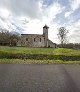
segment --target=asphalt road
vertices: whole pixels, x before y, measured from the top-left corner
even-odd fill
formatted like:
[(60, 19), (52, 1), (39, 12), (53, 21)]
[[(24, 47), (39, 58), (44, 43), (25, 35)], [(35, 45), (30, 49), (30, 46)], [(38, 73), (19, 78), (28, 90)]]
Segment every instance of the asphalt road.
[(0, 92), (80, 92), (80, 65), (56, 65), (58, 64), (50, 65), (26, 65), (22, 64), (24, 65), (19, 64), (21, 65), (15, 64), (0, 64)]

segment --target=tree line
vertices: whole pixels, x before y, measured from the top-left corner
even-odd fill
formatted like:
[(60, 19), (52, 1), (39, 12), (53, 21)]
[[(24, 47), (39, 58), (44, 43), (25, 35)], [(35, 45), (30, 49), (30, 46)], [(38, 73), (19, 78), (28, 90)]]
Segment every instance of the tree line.
[(62, 46), (62, 44), (60, 44), (56, 45), (60, 48), (63, 48), (76, 49), (80, 49), (80, 43), (66, 43), (68, 44), (64, 43), (63, 46), (63, 47)]
[(13, 32), (9, 32), (8, 30), (0, 28), (0, 45), (5, 46), (16, 46), (18, 41), (20, 38), (19, 34), (16, 32), (17, 33)]

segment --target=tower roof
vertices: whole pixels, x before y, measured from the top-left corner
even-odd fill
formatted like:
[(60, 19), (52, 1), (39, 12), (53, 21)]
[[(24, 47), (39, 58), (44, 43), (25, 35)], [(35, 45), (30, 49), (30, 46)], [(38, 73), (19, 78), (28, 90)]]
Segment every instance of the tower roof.
[(45, 23), (45, 26), (42, 28), (49, 28)]

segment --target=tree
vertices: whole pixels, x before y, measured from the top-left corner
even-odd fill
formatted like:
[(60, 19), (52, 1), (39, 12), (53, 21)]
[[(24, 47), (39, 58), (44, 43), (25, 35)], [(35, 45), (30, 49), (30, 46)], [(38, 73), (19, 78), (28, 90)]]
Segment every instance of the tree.
[(18, 41), (20, 38), (19, 34), (16, 32), (9, 32), (8, 30), (0, 28), (0, 45), (6, 45), (10, 46), (8, 45), (12, 46), (16, 46)]
[(61, 44), (63, 48), (63, 44), (67, 42), (67, 37), (68, 29), (67, 31), (65, 27), (61, 27), (59, 28), (58, 37), (61, 43)]
[(9, 39), (10, 35), (8, 30), (4, 29), (0, 29), (0, 45), (9, 45)]
[(17, 45), (17, 41), (20, 39), (19, 35), (14, 33), (15, 34), (10, 34), (10, 46), (16, 46)]

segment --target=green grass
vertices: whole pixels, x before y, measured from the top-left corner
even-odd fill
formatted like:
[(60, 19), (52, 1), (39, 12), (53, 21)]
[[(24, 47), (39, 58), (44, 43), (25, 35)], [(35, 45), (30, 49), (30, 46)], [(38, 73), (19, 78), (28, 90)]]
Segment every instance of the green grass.
[(0, 54), (3, 53), (7, 53), (11, 54), (9, 53), (16, 54), (41, 54), (54, 55), (61, 55), (72, 56), (76, 56), (80, 55), (80, 50), (67, 49), (63, 48), (54, 48), (56, 49), (52, 48), (34, 48), (20, 47), (12, 47), (4, 46), (0, 46)]
[(47, 60), (45, 62), (48, 60), (56, 61), (56, 62), (61, 60), (61, 62), (70, 61), (80, 61), (80, 50), (67, 49), (63, 48), (54, 48), (56, 49), (52, 48), (34, 48), (20, 47), (12, 47), (4, 46), (0, 46), (0, 59), (9, 59), (13, 60), (11, 59), (22, 60), (20, 61), (24, 60), (28, 60), (26, 59), (31, 60), (41, 60), (41, 62), (45, 60)]
[(10, 53), (17, 54), (17, 53), (20, 54), (53, 54), (53, 50), (55, 49), (50, 48), (46, 49), (48, 48), (34, 48), (20, 47), (10, 47), (4, 46), (0, 46), (0, 52)]
[(59, 55), (72, 56), (80, 56), (80, 50), (69, 49), (65, 48), (58, 48), (54, 50), (55, 55)]

